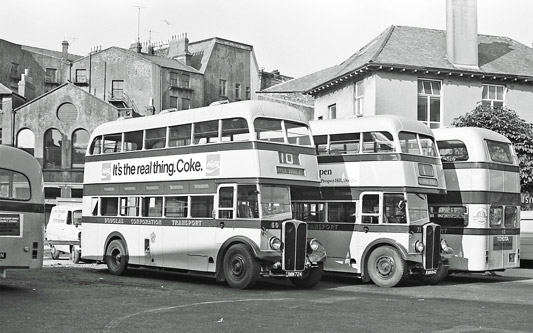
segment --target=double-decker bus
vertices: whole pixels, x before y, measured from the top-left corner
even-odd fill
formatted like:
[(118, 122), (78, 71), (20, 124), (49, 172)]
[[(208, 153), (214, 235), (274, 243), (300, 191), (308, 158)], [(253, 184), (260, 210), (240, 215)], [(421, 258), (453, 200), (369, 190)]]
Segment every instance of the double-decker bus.
[(42, 268), (43, 258), (45, 215), (43, 178), (40, 164), (34, 157), (25, 151), (5, 145), (0, 145), (0, 276), (6, 278), (6, 271), (10, 269), (35, 269)]
[(317, 162), (307, 119), (303, 112), (280, 104), (261, 101), (244, 101), (182, 111), (166, 112), (148, 117), (119, 120), (101, 125), (92, 132), (85, 164), (81, 246), (82, 260), (105, 261), (111, 274), (122, 274), (128, 266), (156, 267), (184, 272), (207, 273), (235, 288), (251, 288), (259, 277), (288, 277), (296, 286), (311, 287), (318, 283), (322, 275), (325, 252), (319, 241), (309, 238), (306, 223), (292, 219), (290, 186), (318, 187), (319, 183)]
[(447, 195), (430, 195), (430, 219), (441, 226), (441, 232), (455, 252), (455, 256), (449, 260), (449, 271), (484, 272), (519, 267), (520, 231), (520, 181), (518, 161), (511, 143), (505, 136), (487, 129), (471, 127), (433, 129), (442, 161), (447, 188)]
[(401, 283), (411, 274), (419, 276), (428, 283), (436, 283), (446, 276), (447, 268), (445, 257), (452, 255), (452, 251), (441, 238), (439, 225), (429, 221), (427, 194), (444, 194), (446, 190), (442, 166), (431, 130), (422, 123), (402, 117), (382, 115), (357, 118), (310, 121), (318, 156), (321, 185), (318, 189), (294, 188), (293, 193), (295, 217), (308, 223), (311, 234), (323, 243), (328, 254), (325, 271), (352, 274), (383, 287), (392, 287)]

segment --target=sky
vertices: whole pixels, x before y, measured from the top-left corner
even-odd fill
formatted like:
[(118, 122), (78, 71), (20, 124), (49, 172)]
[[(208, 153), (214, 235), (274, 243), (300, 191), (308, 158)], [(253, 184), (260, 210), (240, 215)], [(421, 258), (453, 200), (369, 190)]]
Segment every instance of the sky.
[[(60, 51), (63, 39), (69, 42), (69, 53), (85, 56), (95, 47), (107, 48), (113, 46), (126, 48), (139, 37), (141, 41), (164, 41), (176, 35), (186, 33), (191, 42), (217, 37), (252, 45), (259, 67), (267, 71), (279, 70), (281, 74), (293, 77), (300, 77), (340, 63), (355, 53), (371, 40), (392, 25), (410, 26), (445, 30), (446, 26), (446, 0), (174, 0), (11, 0), (2, 3), (0, 26), (0, 38), (13, 43)], [(533, 40), (533, 30), (530, 25), (533, 12), (533, 0), (477, 0), (479, 34), (505, 36), (531, 47)]]

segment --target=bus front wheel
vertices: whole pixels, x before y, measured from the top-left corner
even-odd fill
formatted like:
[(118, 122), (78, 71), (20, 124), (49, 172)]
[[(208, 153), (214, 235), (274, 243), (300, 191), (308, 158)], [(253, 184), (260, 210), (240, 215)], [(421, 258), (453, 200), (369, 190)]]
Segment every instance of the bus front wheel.
[(108, 269), (112, 274), (117, 275), (122, 275), (127, 268), (128, 264), (127, 259), (126, 248), (124, 242), (121, 240), (116, 239), (111, 241), (107, 247), (106, 252), (105, 259)]
[(370, 279), (377, 285), (381, 287), (393, 287), (403, 282), (407, 277), (408, 273), (406, 263), (396, 249), (390, 246), (381, 246), (372, 251), (368, 259), (367, 265), (367, 269)]
[(244, 289), (253, 287), (258, 280), (261, 268), (259, 263), (255, 258), (248, 247), (243, 244), (236, 244), (229, 248), (224, 258), (223, 269), (225, 279), (229, 286), (238, 289)]
[(299, 278), (294, 277), (289, 279), (293, 285), (299, 288), (311, 288), (318, 284), (322, 278), (323, 272), (323, 263), (319, 261), (318, 266), (309, 268), (303, 273), (303, 277)]

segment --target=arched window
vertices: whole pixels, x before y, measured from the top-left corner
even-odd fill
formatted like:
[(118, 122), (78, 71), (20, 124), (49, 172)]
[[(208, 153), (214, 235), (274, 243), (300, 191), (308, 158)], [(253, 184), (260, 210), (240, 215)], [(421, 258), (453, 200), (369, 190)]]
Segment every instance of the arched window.
[(44, 166), (45, 169), (61, 169), (62, 159), (62, 134), (56, 129), (50, 129), (45, 132), (44, 139), (44, 152), (43, 156)]
[(17, 147), (21, 149), (26, 151), (32, 155), (34, 155), (35, 145), (35, 136), (33, 132), (29, 129), (25, 128), (25, 129), (20, 130), (17, 135), (17, 139), (16, 143)]
[(89, 132), (83, 129), (79, 129), (74, 131), (72, 137), (72, 168), (84, 168), (85, 154), (87, 149), (89, 138)]

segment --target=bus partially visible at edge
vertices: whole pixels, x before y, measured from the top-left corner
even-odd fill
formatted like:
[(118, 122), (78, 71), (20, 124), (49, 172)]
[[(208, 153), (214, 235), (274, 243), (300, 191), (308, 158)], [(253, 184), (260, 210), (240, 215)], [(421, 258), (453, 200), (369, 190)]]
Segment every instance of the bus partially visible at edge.
[(310, 121), (318, 156), (321, 188), (312, 190), (300, 188), (293, 189), (293, 196), (295, 217), (308, 222), (311, 234), (323, 243), (328, 254), (325, 271), (351, 274), (361, 278), (365, 282), (371, 281), (382, 287), (392, 287), (401, 283), (410, 275), (416, 275), (427, 283), (437, 283), (447, 275), (446, 258), (453, 255), (453, 251), (441, 237), (441, 227), (429, 220), (427, 194), (444, 194), (446, 190), (442, 166), (431, 130), (422, 123), (402, 117), (382, 115), (346, 119)]
[(0, 276), (6, 278), (6, 270), (19, 269), (37, 269), (42, 268), (43, 262), (44, 234), (45, 216), (43, 179), (41, 166), (35, 158), (25, 151), (12, 147), (0, 144)]
[(191, 273), (207, 273), (235, 288), (251, 288), (259, 277), (288, 277), (296, 286), (311, 287), (317, 284), (322, 276), (325, 251), (320, 242), (308, 236), (306, 223), (292, 219), (290, 200), (290, 186), (318, 187), (319, 183), (316, 157), (306, 116), (298, 110), (276, 103), (256, 101), (245, 101), (182, 111), (166, 112), (148, 117), (119, 120), (101, 125), (92, 133), (85, 165), (81, 244), (83, 260), (105, 261), (111, 274), (121, 274), (129, 267), (153, 267)]
[(518, 159), (510, 141), (504, 136), (488, 129), (471, 127), (433, 129), (442, 160), (447, 187), (447, 195), (430, 196), (430, 214), (431, 220), (441, 225), (443, 235), (455, 252), (455, 256), (449, 260), (449, 271), (485, 272), (520, 267), (520, 181)]

